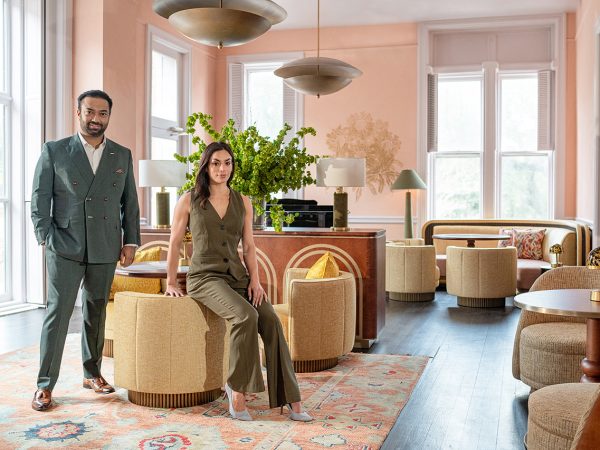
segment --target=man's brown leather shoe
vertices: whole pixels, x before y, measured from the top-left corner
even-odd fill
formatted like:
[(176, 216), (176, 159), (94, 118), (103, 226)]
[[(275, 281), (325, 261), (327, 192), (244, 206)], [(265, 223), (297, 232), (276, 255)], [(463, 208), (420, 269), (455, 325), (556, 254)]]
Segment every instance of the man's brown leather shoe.
[(89, 389), (93, 389), (95, 393), (102, 394), (109, 394), (115, 392), (115, 389), (101, 376), (88, 379), (84, 378), (83, 383), (83, 387)]
[(32, 408), (37, 411), (46, 411), (52, 407), (51, 391), (47, 389), (38, 389), (35, 393), (31, 404)]

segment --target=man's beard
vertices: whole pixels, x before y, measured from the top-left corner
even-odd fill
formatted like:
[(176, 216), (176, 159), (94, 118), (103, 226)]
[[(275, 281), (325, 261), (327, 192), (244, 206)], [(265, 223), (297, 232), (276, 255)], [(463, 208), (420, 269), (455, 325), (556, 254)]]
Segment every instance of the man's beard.
[(103, 135), (107, 125), (103, 125), (99, 123), (95, 122), (93, 124), (99, 126), (99, 128), (95, 129), (90, 128), (90, 126), (88, 126), (93, 123), (91, 122), (90, 123), (86, 123), (84, 124), (84, 128), (87, 134), (94, 137), (102, 136)]

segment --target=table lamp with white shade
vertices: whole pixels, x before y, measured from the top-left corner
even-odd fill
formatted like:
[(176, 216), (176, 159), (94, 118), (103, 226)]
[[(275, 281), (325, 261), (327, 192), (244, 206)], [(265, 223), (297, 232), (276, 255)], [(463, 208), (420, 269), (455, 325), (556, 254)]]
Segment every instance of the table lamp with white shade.
[(406, 169), (401, 171), (401, 172), (390, 188), (394, 190), (399, 190), (403, 189), (406, 190), (404, 229), (404, 238), (413, 238), (413, 232), (411, 200), (411, 189), (426, 189), (427, 187), (423, 180), (419, 176), (415, 170), (411, 169)]
[(334, 194), (334, 216), (332, 229), (335, 231), (348, 231), (348, 194), (342, 189), (345, 187), (361, 187), (365, 186), (365, 158), (320, 158), (317, 162), (317, 186), (324, 187), (335, 187), (336, 191)]
[(156, 220), (153, 227), (160, 228), (170, 228), (170, 194), (164, 187), (181, 187), (186, 181), (185, 177), (187, 170), (186, 165), (175, 160), (139, 160), (139, 187), (157, 187), (161, 188), (159, 192), (156, 192)]

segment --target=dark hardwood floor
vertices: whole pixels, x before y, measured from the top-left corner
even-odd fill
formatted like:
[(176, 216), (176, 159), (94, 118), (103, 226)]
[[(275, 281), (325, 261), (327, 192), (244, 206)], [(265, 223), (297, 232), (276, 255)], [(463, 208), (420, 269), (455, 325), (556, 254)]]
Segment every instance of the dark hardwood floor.
[(520, 310), (512, 305), (512, 299), (507, 300), (505, 308), (466, 308), (457, 306), (456, 298), (438, 290), (435, 301), (424, 303), (405, 303), (388, 300), (385, 326), (377, 343), (370, 349), (370, 353), (425, 355), (431, 359), (418, 384), (383, 445), (382, 449), (450, 449), (465, 450), (522, 449), (527, 423), (527, 400), (530, 388), (512, 377), (511, 367), (513, 339)]
[[(512, 299), (508, 300), (505, 308), (476, 309), (457, 307), (456, 298), (438, 290), (435, 301), (424, 303), (407, 303), (388, 301), (387, 306), (386, 324), (377, 343), (372, 346), (369, 353), (425, 355), (431, 359), (412, 395), (395, 424), (382, 448), (386, 450), (398, 449), (415, 450), (429, 449), (486, 450), (522, 449), (523, 436), (526, 432), (528, 387), (511, 376), (512, 343), (520, 311), (512, 306)], [(41, 309), (0, 317), (0, 354), (38, 343), (41, 325), (45, 311)], [(81, 328), (81, 308), (76, 308), (70, 322), (69, 332), (79, 332)]]

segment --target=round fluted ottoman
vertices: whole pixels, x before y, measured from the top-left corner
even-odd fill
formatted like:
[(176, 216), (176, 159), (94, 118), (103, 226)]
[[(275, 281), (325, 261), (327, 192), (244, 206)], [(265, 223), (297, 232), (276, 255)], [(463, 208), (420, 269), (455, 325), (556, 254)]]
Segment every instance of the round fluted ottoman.
[(528, 427), (526, 437), (527, 450), (569, 450), (574, 439), (581, 420), (590, 407), (590, 402), (598, 388), (598, 384), (590, 383), (568, 383), (545, 387), (531, 394), (528, 403)]
[(569, 383), (578, 382), (582, 375), (580, 364), (585, 355), (586, 325), (582, 323), (556, 322), (534, 324), (526, 327), (521, 331), (520, 346), (520, 379), (535, 390), (547, 386), (562, 383)]
[(133, 403), (145, 406), (168, 408), (189, 407), (215, 400), (220, 394), (228, 373), (229, 345), (229, 330), (226, 321), (190, 297), (167, 297), (161, 294), (148, 294), (129, 292), (120, 292), (115, 295), (114, 314), (114, 373), (115, 384), (128, 390), (128, 398)]

